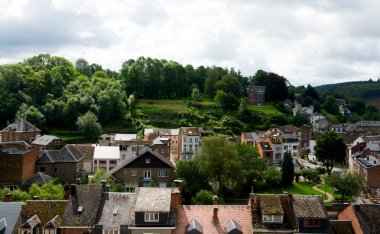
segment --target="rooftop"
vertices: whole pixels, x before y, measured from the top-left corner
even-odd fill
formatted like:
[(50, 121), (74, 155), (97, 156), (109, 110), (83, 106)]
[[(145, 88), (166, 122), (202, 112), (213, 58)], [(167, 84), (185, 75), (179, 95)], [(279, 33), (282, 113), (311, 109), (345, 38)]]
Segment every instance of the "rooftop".
[(1, 132), (7, 132), (10, 130), (17, 132), (27, 132), (42, 131), (36, 127), (32, 124), (26, 120), (24, 119), (20, 119), (9, 125), (7, 127), (0, 131)]
[(38, 145), (47, 145), (53, 141), (56, 140), (60, 140), (60, 138), (52, 135), (44, 135), (42, 136), (41, 136), (34, 140), (31, 144)]
[(138, 194), (135, 206), (135, 212), (170, 212), (170, 207), (172, 188), (167, 188), (147, 187), (142, 187), (138, 188)]
[(310, 196), (300, 195), (294, 195), (292, 196), (293, 202), (292, 200), (294, 211), (296, 216), (302, 218), (328, 218), (327, 216), (327, 212), (320, 196), (314, 196), (308, 195)]
[[(6, 225), (5, 234), (11, 234), (15, 226), (15, 225), (20, 213), (22, 204), (25, 204), (22, 202), (0, 202), (0, 220), (4, 220), (3, 221), (3, 225)], [(0, 224), (0, 232), (1, 230), (1, 226), (2, 224)]]
[(94, 150), (94, 154), (93, 159), (116, 159), (114, 160), (120, 159), (120, 150), (119, 146), (95, 146)]
[(137, 139), (137, 134), (116, 134), (115, 137), (115, 141), (130, 141), (136, 139)]

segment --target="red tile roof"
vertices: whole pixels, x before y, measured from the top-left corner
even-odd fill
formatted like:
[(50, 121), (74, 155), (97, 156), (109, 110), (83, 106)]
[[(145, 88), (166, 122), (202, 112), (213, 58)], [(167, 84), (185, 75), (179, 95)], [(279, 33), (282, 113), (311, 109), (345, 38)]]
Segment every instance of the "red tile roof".
[[(226, 233), (225, 229), (225, 225), (232, 219), (240, 225), (242, 229), (243, 233), (252, 233), (253, 231), (252, 219), (251, 206), (247, 205), (187, 205), (185, 206), (181, 206), (178, 210), (177, 216), (177, 220), (176, 233), (186, 233), (186, 225), (193, 219), (197, 221), (202, 227), (203, 233), (212, 234)], [(213, 220), (214, 208), (218, 208), (218, 220)]]

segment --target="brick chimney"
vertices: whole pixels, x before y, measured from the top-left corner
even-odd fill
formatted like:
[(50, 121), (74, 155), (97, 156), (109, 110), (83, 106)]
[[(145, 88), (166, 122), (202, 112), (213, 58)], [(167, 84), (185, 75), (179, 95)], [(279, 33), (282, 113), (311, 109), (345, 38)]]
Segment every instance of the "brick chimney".
[(12, 193), (9, 193), (5, 195), (5, 202), (12, 202), (13, 201), (13, 197)]
[(180, 192), (178, 188), (174, 188), (172, 189), (171, 198), (170, 209), (172, 210), (174, 210), (172, 209), (177, 210), (181, 204), (181, 196)]
[(218, 196), (217, 195), (213, 195), (213, 205), (218, 205)]
[(218, 208), (216, 207), (214, 208), (213, 209), (213, 220), (216, 221), (218, 220)]
[(182, 194), (183, 190), (183, 181), (181, 180), (174, 180), (175, 186), (176, 187), (178, 188), (180, 193)]

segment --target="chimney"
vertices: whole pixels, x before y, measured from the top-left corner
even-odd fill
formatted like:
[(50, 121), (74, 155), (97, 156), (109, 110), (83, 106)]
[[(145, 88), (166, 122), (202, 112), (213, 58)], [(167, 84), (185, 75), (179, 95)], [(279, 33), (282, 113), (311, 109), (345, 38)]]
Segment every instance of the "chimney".
[(216, 208), (213, 208), (213, 217), (214, 221), (217, 221), (218, 219), (218, 208), (214, 207)]
[(175, 185), (179, 190), (180, 194), (182, 194), (183, 190), (183, 181), (181, 180), (174, 180)]
[(177, 210), (181, 204), (181, 196), (180, 192), (178, 188), (172, 188), (171, 198), (170, 209), (173, 210), (171, 209)]
[(81, 184), (81, 182), (80, 178), (76, 178), (76, 184), (79, 185)]
[(70, 188), (70, 192), (71, 196), (76, 196), (76, 186), (78, 185), (74, 184), (71, 184)]
[(32, 200), (38, 200), (38, 195), (37, 197), (36, 195), (32, 197)]
[(12, 202), (13, 198), (13, 197), (12, 193), (9, 193), (5, 195), (5, 202)]
[(106, 187), (106, 182), (108, 181), (104, 180), (101, 180), (102, 190), (103, 193), (105, 193), (107, 188)]
[(218, 205), (218, 196), (217, 195), (213, 195), (213, 205)]

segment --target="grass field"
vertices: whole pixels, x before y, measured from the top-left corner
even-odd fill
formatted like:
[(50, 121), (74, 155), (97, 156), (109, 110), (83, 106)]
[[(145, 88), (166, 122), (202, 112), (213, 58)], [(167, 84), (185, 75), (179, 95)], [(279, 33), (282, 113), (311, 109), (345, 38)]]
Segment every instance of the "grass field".
[(273, 106), (248, 106), (248, 109), (254, 111), (260, 112), (265, 114), (268, 115), (283, 115), (283, 113), (282, 113), (277, 109)]
[(323, 195), (323, 194), (313, 189), (311, 187), (316, 184), (307, 182), (302, 182), (296, 183), (298, 182), (292, 182), (294, 183), (290, 186), (282, 188), (275, 188), (258, 191), (258, 193), (271, 194), (282, 194), (283, 192), (287, 192), (296, 195)]
[(99, 139), (92, 139), (82, 135), (79, 131), (75, 130), (71, 130), (55, 128), (49, 131), (49, 134), (57, 136), (64, 140), (67, 143), (85, 143), (94, 142), (94, 143)]

